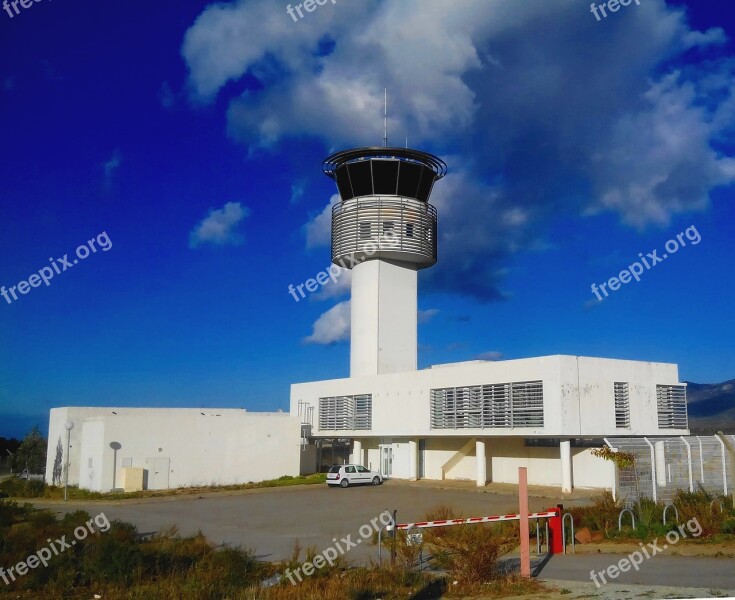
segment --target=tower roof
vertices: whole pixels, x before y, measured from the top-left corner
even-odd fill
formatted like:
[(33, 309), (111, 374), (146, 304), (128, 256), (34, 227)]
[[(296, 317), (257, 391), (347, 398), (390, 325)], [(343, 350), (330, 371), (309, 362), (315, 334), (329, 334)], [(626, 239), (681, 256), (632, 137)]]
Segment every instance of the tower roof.
[(331, 155), (324, 160), (322, 168), (324, 173), (332, 179), (336, 179), (336, 169), (345, 164), (362, 160), (376, 159), (397, 160), (416, 163), (429, 168), (435, 173), (435, 180), (441, 179), (447, 173), (447, 165), (443, 160), (431, 154), (414, 149), (373, 146), (340, 151)]

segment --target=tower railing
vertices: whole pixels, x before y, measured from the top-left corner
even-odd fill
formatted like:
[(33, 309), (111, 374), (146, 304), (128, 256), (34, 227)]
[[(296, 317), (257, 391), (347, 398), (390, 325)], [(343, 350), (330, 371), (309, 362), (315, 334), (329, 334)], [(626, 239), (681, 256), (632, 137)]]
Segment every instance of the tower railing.
[(393, 259), (416, 263), (420, 269), (435, 264), (437, 257), (437, 211), (433, 205), (410, 198), (391, 196), (364, 196), (337, 203), (332, 209), (332, 258), (335, 263), (351, 255), (360, 260), (368, 257)]

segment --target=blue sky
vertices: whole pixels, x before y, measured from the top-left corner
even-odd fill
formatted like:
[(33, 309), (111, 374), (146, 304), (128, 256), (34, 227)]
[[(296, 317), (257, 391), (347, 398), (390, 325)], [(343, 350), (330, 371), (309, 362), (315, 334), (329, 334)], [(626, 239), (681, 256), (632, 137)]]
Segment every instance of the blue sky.
[[(450, 0), (336, 0), (295, 21), (277, 1), (145, 3), (39, 0), (12, 17), (0, 11), (0, 256), (0, 285), (8, 289), (55, 262), (61, 272), (9, 303), (0, 296), (0, 435), (22, 435), (34, 422), (46, 427), (49, 407), (71, 405), (246, 407), (251, 410), (287, 409), (290, 383), (348, 376), (348, 275), (297, 304), (287, 290), (329, 266), (328, 211), (336, 189), (320, 171), (323, 157), (341, 148), (382, 143), (383, 88), (389, 88), (391, 141), (436, 153), (449, 164), (449, 175), (435, 187), (432, 202), (439, 210), (439, 264), (419, 274), (419, 366), (478, 358), (511, 358), (560, 353), (677, 362), (682, 380), (714, 383), (735, 377), (733, 344), (735, 127), (735, 17), (728, 2), (642, 0), (596, 21), (587, 1)], [(700, 237), (599, 303), (590, 290), (631, 264), (693, 225)], [(62, 273), (58, 259), (105, 232), (110, 243)]]

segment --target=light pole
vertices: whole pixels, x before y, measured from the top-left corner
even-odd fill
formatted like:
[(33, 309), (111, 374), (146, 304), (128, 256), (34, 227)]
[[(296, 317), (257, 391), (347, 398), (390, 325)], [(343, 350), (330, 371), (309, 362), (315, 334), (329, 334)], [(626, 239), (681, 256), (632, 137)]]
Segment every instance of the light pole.
[(65, 471), (64, 490), (64, 501), (68, 500), (67, 499), (68, 475), (70, 464), (69, 456), (70, 446), (70, 433), (74, 426), (73, 422), (67, 421), (65, 424), (65, 428), (67, 432), (66, 457)]

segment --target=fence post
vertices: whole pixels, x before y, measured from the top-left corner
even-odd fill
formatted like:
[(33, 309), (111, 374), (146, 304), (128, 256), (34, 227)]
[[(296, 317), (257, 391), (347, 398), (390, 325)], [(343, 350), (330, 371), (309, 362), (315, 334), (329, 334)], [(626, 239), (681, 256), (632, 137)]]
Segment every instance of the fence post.
[(644, 441), (647, 443), (650, 448), (651, 462), (651, 476), (652, 494), (652, 498), (655, 504), (657, 501), (657, 484), (656, 465), (656, 461), (654, 447), (648, 439), (647, 437), (643, 437)]
[(689, 443), (684, 436), (680, 436), (682, 440), (685, 444), (687, 449), (688, 473), (689, 481), (689, 488), (690, 494), (694, 492), (693, 480), (692, 457), (691, 447)]
[(703, 451), (702, 444), (700, 436), (697, 435), (696, 438), (698, 442), (699, 447), (700, 467), (700, 482), (703, 486), (705, 482), (704, 474), (703, 459)]
[(722, 470), (723, 487), (724, 491), (724, 495), (727, 496), (728, 492), (727, 471), (726, 454), (726, 450), (724, 440), (718, 435), (713, 436), (720, 442), (721, 448)]
[[(618, 471), (617, 467), (615, 463), (611, 461), (611, 465), (613, 474), (612, 481), (612, 492), (613, 500), (617, 500), (617, 483)], [(603, 439), (605, 443), (613, 452), (617, 452), (617, 449), (613, 447), (610, 441), (605, 437)]]
[[(733, 507), (735, 510), (735, 446), (728, 440), (726, 435), (721, 430), (717, 434), (730, 456), (730, 472), (731, 476), (730, 485), (732, 496)], [(735, 436), (731, 436), (734, 440), (735, 440)]]
[(519, 509), (520, 531), (520, 567), (521, 577), (526, 578), (530, 578), (530, 559), (529, 536), (529, 520), (527, 480), (527, 471), (526, 467), (518, 467), (519, 487)]

